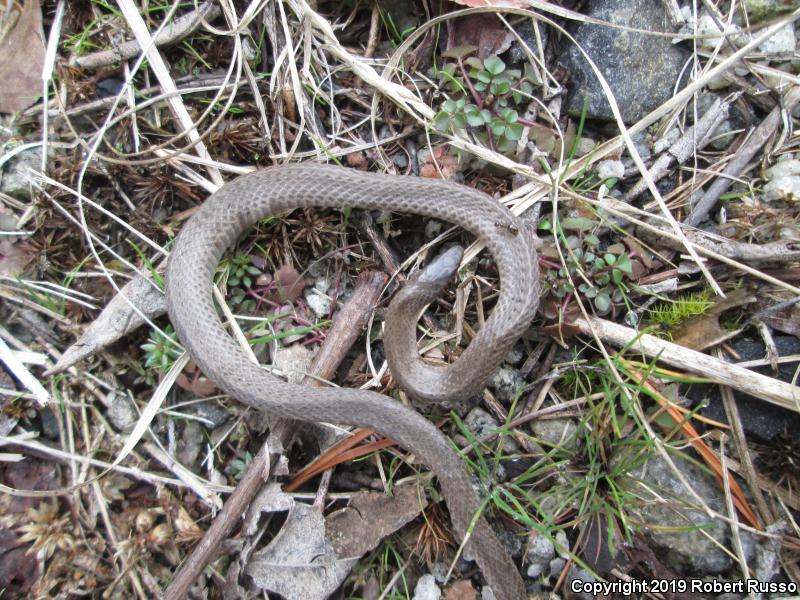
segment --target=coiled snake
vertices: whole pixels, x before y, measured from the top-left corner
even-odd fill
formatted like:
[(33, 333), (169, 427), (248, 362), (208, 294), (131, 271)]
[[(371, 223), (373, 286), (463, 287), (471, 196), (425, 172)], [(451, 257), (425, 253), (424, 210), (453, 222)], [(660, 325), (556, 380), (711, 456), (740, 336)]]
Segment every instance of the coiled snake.
[[(363, 390), (302, 387), (282, 382), (249, 361), (221, 324), (212, 299), (212, 275), (222, 256), (245, 230), (267, 216), (303, 207), (379, 209), (416, 214), (456, 224), (473, 233), (491, 252), (499, 272), (502, 287), (493, 311), (460, 357), (448, 367), (434, 367), (423, 362), (418, 354), (415, 333), (420, 310), (436, 296), (457, 265), (461, 254), (447, 251), (396, 295), (387, 314), (384, 338), (390, 369), (404, 390), (420, 399), (437, 402), (477, 394), (533, 318), (539, 299), (538, 266), (531, 238), (515, 215), (483, 193), (464, 186), (436, 180), (369, 173), (317, 164), (270, 167), (235, 179), (213, 194), (182, 229), (171, 253), (166, 273), (166, 293), (169, 315), (180, 339), (201, 370), (228, 394), (253, 407), (284, 418), (367, 427), (391, 439), (423, 461), (436, 474), (456, 529), (464, 537), (481, 505), (463, 465), (443, 434), (416, 411), (382, 395)], [(519, 572), (483, 516), (474, 523), (468, 545), (498, 599), (519, 600), (526, 594)]]

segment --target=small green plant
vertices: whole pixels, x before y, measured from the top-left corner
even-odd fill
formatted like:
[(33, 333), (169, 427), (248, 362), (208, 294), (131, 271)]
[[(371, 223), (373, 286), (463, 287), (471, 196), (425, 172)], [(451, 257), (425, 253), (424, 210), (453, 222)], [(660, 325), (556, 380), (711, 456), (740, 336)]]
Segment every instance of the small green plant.
[(463, 46), (449, 50), (445, 57), (457, 60), (443, 66), (439, 73), (440, 80), (449, 88), (451, 97), (445, 100), (433, 121), (434, 128), (440, 131), (470, 130), (483, 143), (502, 152), (511, 152), (522, 135), (525, 121), (519, 117), (516, 107), (532, 92), (535, 79), (531, 66), (526, 65), (524, 73), (517, 69), (508, 69), (502, 60), (494, 55), (481, 59), (475, 56), (464, 58), (476, 50), (473, 46)]
[[(564, 249), (565, 265), (548, 260), (558, 258), (557, 251), (544, 251), (543, 256), (546, 266), (551, 266), (545, 272), (545, 279), (548, 293), (561, 301), (571, 294), (577, 293), (591, 302), (598, 314), (605, 315), (612, 311), (614, 306), (623, 302), (627, 291), (626, 281), (630, 279), (633, 273), (633, 266), (624, 245), (616, 243), (602, 250), (600, 240), (592, 231), (597, 227), (597, 222), (585, 217), (567, 217), (559, 221)], [(552, 224), (548, 218), (539, 223), (539, 229), (552, 230)]]
[(240, 253), (231, 256), (223, 257), (218, 270), (219, 275), (218, 284), (227, 286), (231, 297), (231, 304), (251, 313), (256, 309), (255, 300), (248, 296), (248, 290), (253, 287), (255, 277), (261, 274), (260, 270), (253, 265), (252, 257), (246, 254)]
[(238, 457), (231, 460), (227, 470), (232, 477), (237, 481), (241, 480), (250, 464), (253, 462), (254, 457), (249, 451), (245, 451), (243, 457)]
[(671, 301), (660, 302), (647, 311), (647, 324), (655, 328), (655, 333), (671, 339), (672, 331), (689, 319), (705, 314), (714, 304), (710, 299), (712, 294), (709, 288), (701, 291), (688, 294)]
[(162, 332), (158, 331), (154, 331), (146, 343), (141, 346), (146, 356), (145, 367), (154, 369), (161, 373), (167, 373), (177, 359), (181, 356), (182, 352), (177, 343), (177, 338), (174, 330), (171, 325), (167, 325)]

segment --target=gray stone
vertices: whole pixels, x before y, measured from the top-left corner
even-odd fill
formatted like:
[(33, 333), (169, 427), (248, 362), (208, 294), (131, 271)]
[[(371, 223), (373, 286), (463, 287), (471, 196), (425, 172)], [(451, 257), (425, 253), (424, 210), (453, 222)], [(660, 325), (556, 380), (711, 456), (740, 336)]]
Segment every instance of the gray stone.
[(309, 371), (310, 364), (313, 358), (313, 352), (306, 347), (299, 344), (294, 344), (287, 347), (279, 347), (274, 359), (274, 365), (286, 378), (289, 383), (299, 383)]
[(621, 160), (603, 160), (598, 163), (597, 168), (597, 174), (599, 179), (604, 180), (612, 178), (616, 179), (620, 179), (624, 176), (625, 168)]
[[(481, 407), (474, 407), (464, 418), (464, 426), (468, 429), (478, 438), (493, 432), (499, 428), (498, 422), (494, 417)], [(515, 441), (509, 436), (504, 436), (504, 449), (508, 452), (514, 453), (518, 451), (519, 447)]]
[(304, 296), (308, 305), (317, 317), (321, 319), (327, 318), (330, 313), (333, 299), (323, 292), (322, 292), (315, 287), (306, 290)]
[(4, 164), (0, 173), (0, 192), (7, 194), (16, 198), (27, 200), (31, 198), (31, 194), (32, 180), (33, 176), (30, 171), (39, 171), (41, 167), (41, 150), (37, 148), (22, 151)]
[(550, 562), (555, 556), (555, 548), (552, 542), (546, 536), (534, 531), (529, 542), (526, 555), (526, 561), (528, 565), (527, 574), (528, 578), (536, 578), (543, 573)]
[(492, 376), (487, 385), (494, 390), (497, 397), (502, 401), (511, 401), (519, 394), (524, 385), (524, 380), (518, 370), (507, 366), (501, 366)]
[(753, 22), (767, 18), (783, 14), (793, 9), (793, 2), (790, 0), (744, 0), (743, 4), (746, 9), (749, 16)]
[(204, 424), (210, 429), (214, 429), (226, 423), (230, 416), (230, 412), (215, 402), (210, 401), (194, 404), (189, 406), (185, 409), (188, 414), (192, 414), (203, 419), (205, 422)]
[(552, 446), (567, 446), (573, 449), (578, 444), (575, 435), (577, 427), (572, 419), (560, 418), (558, 419), (537, 419), (531, 423), (531, 428), (536, 438), (547, 445)]
[(425, 225), (425, 235), (424, 233), (426, 239), (432, 239), (436, 237), (441, 234), (443, 227), (442, 222), (437, 220), (431, 219), (427, 219)]
[(439, 600), (442, 596), (439, 588), (433, 575), (427, 574), (419, 578), (414, 590), (413, 600)]
[(777, 54), (790, 53), (794, 51), (796, 46), (796, 40), (794, 28), (794, 24), (790, 22), (777, 31), (758, 46), (759, 51), (771, 54)]
[(768, 182), (763, 188), (763, 192), (762, 197), (765, 202), (774, 203), (785, 203), (791, 205), (797, 204), (800, 200), (800, 176), (796, 175), (789, 175), (776, 178)]
[[(697, 502), (662, 457), (656, 456), (630, 472), (630, 486), (641, 489), (636, 480), (646, 481), (656, 494), (651, 498), (643, 497), (642, 501), (628, 507), (636, 520), (650, 525), (642, 529), (643, 534), (656, 546), (667, 552), (666, 563), (679, 571), (691, 571), (701, 575), (719, 575), (733, 566), (731, 559), (721, 548), (729, 546), (729, 529), (724, 523), (709, 516), (705, 512), (684, 507), (684, 503), (693, 505)], [(674, 454), (671, 458), (690, 486), (712, 510), (725, 513), (726, 506), (723, 492), (713, 477), (682, 457)]]
[(777, 162), (763, 172), (763, 178), (768, 181), (787, 176), (800, 175), (800, 159), (792, 158)]
[(179, 463), (190, 469), (195, 465), (205, 442), (205, 438), (202, 426), (197, 421), (191, 420), (187, 420), (184, 424), (179, 443), (177, 445), (176, 457)]
[[(686, 52), (666, 38), (646, 35), (582, 22), (575, 30), (573, 36), (602, 72), (614, 95), (625, 123), (633, 123), (671, 98), (685, 60)], [(613, 114), (593, 70), (576, 46), (571, 43), (559, 58), (572, 77), (566, 112), (577, 118), (582, 113), (585, 95), (589, 97), (588, 114), (590, 118), (613, 121)], [(588, 16), (628, 27), (657, 31), (663, 31), (668, 21), (661, 2), (649, 0), (601, 0), (590, 3)]]
[(108, 396), (109, 403), (107, 409), (107, 418), (116, 429), (121, 432), (125, 431), (132, 427), (138, 420), (138, 413), (136, 408), (128, 397), (121, 394), (113, 393)]

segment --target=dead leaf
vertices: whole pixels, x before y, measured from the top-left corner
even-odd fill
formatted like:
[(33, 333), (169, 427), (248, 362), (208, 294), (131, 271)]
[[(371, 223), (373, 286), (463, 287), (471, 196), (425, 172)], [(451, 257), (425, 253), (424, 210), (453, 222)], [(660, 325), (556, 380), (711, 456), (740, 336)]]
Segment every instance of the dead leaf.
[(48, 374), (61, 372), (83, 359), (91, 356), (143, 324), (144, 320), (131, 308), (130, 303), (138, 307), (143, 314), (151, 319), (166, 313), (166, 302), (163, 292), (157, 288), (149, 278), (136, 274), (106, 306), (95, 320), (87, 326), (77, 341), (66, 350)]
[(674, 330), (673, 337), (673, 342), (682, 346), (699, 351), (705, 350), (737, 335), (739, 331), (732, 331), (722, 328), (719, 322), (719, 317), (725, 312), (733, 308), (754, 302), (756, 298), (745, 289), (741, 288), (730, 293), (727, 297), (718, 301), (703, 314), (688, 320)]
[(0, 527), (0, 589), (4, 590), (6, 597), (27, 597), (30, 590), (41, 574), (36, 556), (27, 552), (31, 548), (29, 544), (20, 542), (17, 533), (10, 529)]
[(215, 384), (201, 373), (193, 361), (190, 361), (182, 373), (177, 376), (176, 381), (177, 385), (189, 392), (198, 396), (210, 396), (216, 393), (218, 389)]
[(420, 495), (416, 487), (408, 485), (395, 488), (393, 497), (375, 492), (360, 492), (353, 496), (348, 507), (333, 513), (326, 518), (326, 532), (339, 558), (359, 557), (377, 546), (383, 538), (391, 534), (418, 516), (427, 504), (424, 495)]
[(279, 594), (287, 600), (324, 600), (338, 588), (358, 559), (339, 560), (325, 533), (325, 520), (320, 510), (312, 506), (295, 502), (288, 496), (283, 495), (290, 506), (287, 519), (280, 531), (266, 548), (255, 553), (245, 569), (246, 574), (258, 590)]
[(0, 88), (3, 92), (0, 96), (0, 112), (16, 113), (29, 106), (40, 97), (42, 88), (42, 72), (44, 63), (45, 47), (40, 4), (38, 0), (25, 0), (24, 5), (16, 20), (0, 42), (0, 54), (3, 58), (0, 62)]
[(444, 596), (444, 600), (476, 600), (477, 596), (477, 593), (470, 580), (461, 580), (455, 582), (446, 589)]
[(284, 265), (279, 268), (274, 277), (274, 288), (273, 292), (267, 295), (267, 299), (277, 303), (292, 302), (301, 296), (305, 286), (305, 282), (298, 271), (290, 265)]
[[(449, 154), (447, 146), (438, 146), (429, 156), (427, 160), (420, 170), (420, 176), (428, 178), (439, 179), (443, 177), (448, 180), (453, 178), (460, 173), (460, 166), (458, 158)], [(438, 170), (441, 169), (441, 174)], [(437, 169), (437, 163), (439, 168)]]
[(266, 548), (255, 553), (245, 570), (259, 591), (273, 592), (289, 600), (296, 599), (313, 600), (326, 598), (340, 585), (360, 556), (376, 547), (385, 536), (389, 535), (416, 517), (425, 505), (425, 501), (419, 498), (416, 486), (399, 486), (392, 497), (377, 493), (361, 493), (354, 495), (349, 506), (326, 517), (317, 508), (296, 502), (276, 484), (269, 484), (255, 499), (248, 510), (242, 529), (244, 535), (251, 536), (257, 533), (261, 512), (288, 511), (288, 516), (281, 530)]
[(26, 247), (24, 243), (20, 241), (14, 242), (7, 240), (0, 242), (0, 275), (14, 277), (21, 274), (26, 266), (33, 260), (34, 256)]
[(448, 46), (447, 50), (460, 46), (476, 46), (479, 58), (485, 58), (491, 55), (498, 55), (509, 49), (514, 39), (514, 35), (510, 31), (497, 16), (491, 13), (480, 13), (463, 17), (455, 21), (454, 27), (453, 44)]

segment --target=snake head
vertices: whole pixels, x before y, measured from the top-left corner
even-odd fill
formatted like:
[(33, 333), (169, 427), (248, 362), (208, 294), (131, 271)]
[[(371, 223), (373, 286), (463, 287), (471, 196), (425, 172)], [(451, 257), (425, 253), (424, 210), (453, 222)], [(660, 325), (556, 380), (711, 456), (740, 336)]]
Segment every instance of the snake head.
[(414, 280), (414, 283), (436, 286), (439, 289), (443, 288), (456, 272), (463, 256), (464, 250), (459, 246), (455, 245), (450, 247), (439, 255), (424, 268)]

